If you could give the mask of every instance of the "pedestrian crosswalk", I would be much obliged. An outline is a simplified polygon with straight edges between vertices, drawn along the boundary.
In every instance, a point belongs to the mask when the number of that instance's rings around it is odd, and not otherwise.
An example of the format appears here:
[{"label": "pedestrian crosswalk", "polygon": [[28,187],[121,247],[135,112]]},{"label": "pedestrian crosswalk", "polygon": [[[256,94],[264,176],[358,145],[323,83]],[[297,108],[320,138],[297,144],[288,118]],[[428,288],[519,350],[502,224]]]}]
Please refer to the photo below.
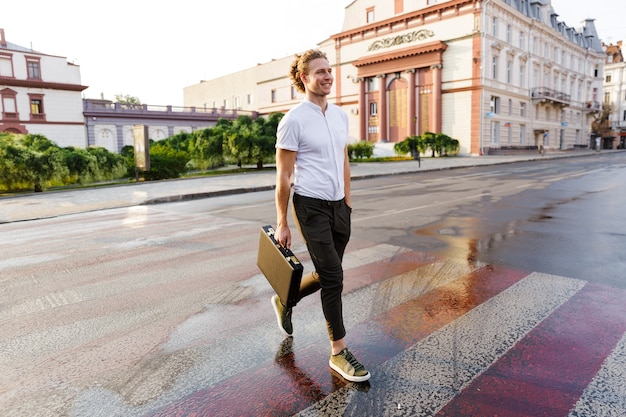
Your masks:
[{"label": "pedestrian crosswalk", "polygon": [[[275,337],[261,336],[267,331],[280,335],[273,321],[248,333],[246,337],[258,337],[261,352],[273,343],[278,352],[269,360],[257,355],[258,362],[232,373],[222,369],[228,375],[198,389],[148,415],[168,416],[181,415],[354,416],[626,416],[626,360],[625,356],[626,308],[623,301],[626,292],[565,277],[484,265],[480,266],[449,260],[391,245],[361,245],[345,255],[345,282],[344,309],[350,347],[373,374],[368,384],[347,384],[327,368],[328,347],[317,300],[304,300],[294,311],[294,337],[278,344]],[[225,357],[215,356],[218,363]],[[237,355],[237,346],[230,354]]]}]

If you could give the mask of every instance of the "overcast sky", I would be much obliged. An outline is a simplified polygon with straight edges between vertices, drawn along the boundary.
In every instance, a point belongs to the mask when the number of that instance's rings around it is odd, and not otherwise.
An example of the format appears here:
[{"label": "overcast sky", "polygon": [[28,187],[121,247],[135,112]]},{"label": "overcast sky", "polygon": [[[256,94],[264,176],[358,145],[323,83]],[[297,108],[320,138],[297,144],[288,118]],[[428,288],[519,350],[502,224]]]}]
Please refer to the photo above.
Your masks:
[{"label": "overcast sky", "polygon": [[[205,79],[211,79],[306,50],[342,30],[344,8],[353,0],[237,0],[215,1],[179,0],[169,3],[141,0],[110,0],[106,2],[86,2],[82,0],[32,0],[28,1],[4,0],[0,16],[0,28],[4,28],[7,41],[48,54],[62,56],[81,66],[82,85],[90,86],[84,92],[84,97],[113,99],[116,94],[136,96],[146,104],[183,106],[183,88]],[[626,0],[551,0],[561,20],[570,26],[578,27],[581,21],[589,17],[594,18],[602,41],[614,43],[626,38]]]}]

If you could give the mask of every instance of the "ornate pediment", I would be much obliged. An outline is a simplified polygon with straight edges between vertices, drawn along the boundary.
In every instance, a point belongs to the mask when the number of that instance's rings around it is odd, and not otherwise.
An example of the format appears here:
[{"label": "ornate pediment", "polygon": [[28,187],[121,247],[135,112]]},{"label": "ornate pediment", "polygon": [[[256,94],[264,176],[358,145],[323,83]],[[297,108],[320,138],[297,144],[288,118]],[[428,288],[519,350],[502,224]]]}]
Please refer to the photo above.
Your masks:
[{"label": "ornate pediment", "polygon": [[415,31],[410,33],[393,37],[386,38],[378,40],[373,43],[368,47],[368,51],[374,51],[382,49],[405,44],[426,39],[435,36],[433,31],[424,29],[424,30]]}]

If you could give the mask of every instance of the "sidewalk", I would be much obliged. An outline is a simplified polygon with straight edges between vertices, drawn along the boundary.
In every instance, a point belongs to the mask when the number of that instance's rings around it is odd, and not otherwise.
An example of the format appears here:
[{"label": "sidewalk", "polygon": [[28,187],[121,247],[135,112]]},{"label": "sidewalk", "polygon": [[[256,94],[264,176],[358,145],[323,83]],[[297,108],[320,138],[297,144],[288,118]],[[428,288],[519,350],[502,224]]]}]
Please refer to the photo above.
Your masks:
[{"label": "sidewalk", "polygon": [[[275,173],[270,170],[257,173],[236,174],[210,177],[182,179],[119,185],[107,187],[38,193],[7,197],[0,197],[0,224],[13,222],[33,220],[106,209],[188,200],[274,189],[275,183]],[[494,156],[463,156],[436,158],[422,158],[421,165],[416,161],[373,163],[351,163],[351,173],[353,180],[380,176],[477,166],[502,164],[540,159],[544,160],[565,157],[598,155],[593,150],[546,153],[545,157],[537,154]]]}]

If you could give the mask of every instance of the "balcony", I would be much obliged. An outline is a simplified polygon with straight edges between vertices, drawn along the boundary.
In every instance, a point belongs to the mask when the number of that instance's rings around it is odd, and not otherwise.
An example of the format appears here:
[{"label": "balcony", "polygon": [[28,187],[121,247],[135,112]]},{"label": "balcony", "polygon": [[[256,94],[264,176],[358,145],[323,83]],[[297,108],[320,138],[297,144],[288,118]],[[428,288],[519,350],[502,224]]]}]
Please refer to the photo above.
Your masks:
[{"label": "balcony", "polygon": [[183,107],[149,105],[145,104],[132,104],[114,103],[109,101],[91,100],[83,100],[83,110],[86,117],[125,117],[123,118],[136,117],[159,119],[207,119],[216,120],[220,118],[235,120],[239,115],[248,115],[254,118],[258,117],[258,113],[254,111],[249,111],[237,109],[215,108]]},{"label": "balcony", "polygon": [[588,101],[584,103],[584,107],[587,111],[594,112],[598,112],[602,110],[602,105],[599,101],[591,100],[593,101]]},{"label": "balcony", "polygon": [[571,95],[561,92],[545,87],[538,87],[533,89],[532,88],[531,96],[534,101],[544,102],[548,101],[558,105],[565,106],[569,106],[571,102]]}]

